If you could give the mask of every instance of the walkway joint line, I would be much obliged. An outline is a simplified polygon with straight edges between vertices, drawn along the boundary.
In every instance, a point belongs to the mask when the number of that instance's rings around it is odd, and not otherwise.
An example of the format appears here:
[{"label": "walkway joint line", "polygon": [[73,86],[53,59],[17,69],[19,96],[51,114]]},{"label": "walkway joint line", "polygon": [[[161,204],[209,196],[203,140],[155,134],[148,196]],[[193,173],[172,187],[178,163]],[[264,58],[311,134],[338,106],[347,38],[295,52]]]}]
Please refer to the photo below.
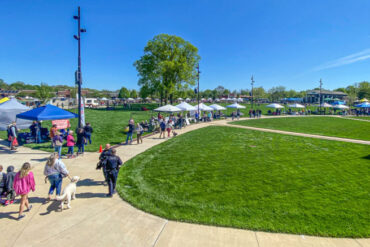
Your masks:
[{"label": "walkway joint line", "polygon": [[151,246],[154,247],[155,247],[157,243],[157,242],[159,239],[162,233],[168,222],[168,220],[166,220],[165,223],[162,228],[155,241],[153,245]]},{"label": "walkway joint line", "polygon": [[258,238],[257,233],[255,230],[254,232],[257,243],[258,247],[260,247],[259,241]]},{"label": "walkway joint line", "polygon": [[361,243],[357,241],[359,240],[355,239],[355,242],[361,247],[363,247]]}]

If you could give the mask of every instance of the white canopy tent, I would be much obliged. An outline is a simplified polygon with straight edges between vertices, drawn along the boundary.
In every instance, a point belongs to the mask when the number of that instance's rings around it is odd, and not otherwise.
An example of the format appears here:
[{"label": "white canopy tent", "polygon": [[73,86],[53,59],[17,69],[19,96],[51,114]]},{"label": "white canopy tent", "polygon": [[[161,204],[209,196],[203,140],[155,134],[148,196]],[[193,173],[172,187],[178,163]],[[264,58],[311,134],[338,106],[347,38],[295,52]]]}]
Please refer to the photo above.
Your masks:
[{"label": "white canopy tent", "polygon": [[180,97],[176,99],[179,101],[183,101],[183,98]]},{"label": "white canopy tent", "polygon": [[[200,103],[199,106],[199,110],[202,111],[213,111],[214,109],[202,103]],[[198,105],[197,105],[195,107],[194,105],[196,112],[198,109]]]},{"label": "white canopy tent", "polygon": [[127,101],[129,101],[133,102],[135,100],[132,98],[127,98]]},{"label": "white canopy tent", "polygon": [[226,108],[217,104],[213,104],[208,107],[214,108],[213,109],[218,111],[221,110],[226,110]]},{"label": "white canopy tent", "polygon": [[185,98],[187,99],[184,101],[189,102],[192,100],[190,98]]},{"label": "white canopy tent", "polygon": [[177,107],[183,111],[196,111],[197,109],[197,108],[185,102],[183,102],[175,106]]},{"label": "white canopy tent", "polygon": [[349,107],[345,105],[336,105],[334,106],[333,107],[333,108],[338,109],[349,109]]},{"label": "white canopy tent", "polygon": [[246,108],[246,107],[241,105],[237,103],[236,103],[226,106],[227,108],[242,109]]},{"label": "white canopy tent", "polygon": [[267,107],[269,108],[280,109],[285,107],[281,105],[276,103],[273,103],[266,106]]},{"label": "white canopy tent", "polygon": [[333,106],[327,103],[322,103],[324,104],[319,105],[321,104],[315,105],[318,107],[328,108],[332,108]]},{"label": "white canopy tent", "polygon": [[16,118],[16,115],[27,111],[31,109],[30,108],[18,102],[16,98],[11,98],[10,100],[3,102],[5,103],[0,104],[0,130],[6,130],[8,125],[9,125],[14,121],[16,121],[17,127],[17,128],[22,129],[27,129],[32,123],[32,121],[21,119]]},{"label": "white canopy tent", "polygon": [[243,99],[242,98],[238,98],[237,101],[239,102],[243,102]]},{"label": "white canopy tent", "polygon": [[293,104],[287,106],[289,107],[294,108],[305,108],[305,106],[297,103]]},{"label": "white canopy tent", "polygon": [[176,112],[180,112],[183,111],[179,108],[175,106],[173,106],[169,104],[166,105],[155,109],[154,110],[154,111],[159,112],[166,112],[171,113]]}]

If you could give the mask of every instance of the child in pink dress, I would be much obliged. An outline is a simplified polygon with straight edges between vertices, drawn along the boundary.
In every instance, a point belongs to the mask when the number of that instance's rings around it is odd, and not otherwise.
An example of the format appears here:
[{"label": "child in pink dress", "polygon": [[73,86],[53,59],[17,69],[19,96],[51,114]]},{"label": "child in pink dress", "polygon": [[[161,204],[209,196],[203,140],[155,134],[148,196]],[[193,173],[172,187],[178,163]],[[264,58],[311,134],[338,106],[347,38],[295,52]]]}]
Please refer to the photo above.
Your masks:
[{"label": "child in pink dress", "polygon": [[29,205],[28,198],[28,194],[31,190],[35,192],[35,182],[33,173],[30,171],[31,167],[30,163],[27,162],[23,164],[23,165],[19,172],[16,175],[14,181],[13,187],[16,194],[21,196],[19,215],[18,220],[19,220],[25,217],[25,214],[23,214],[24,206],[28,207],[27,208],[27,211],[31,211],[32,205]]},{"label": "child in pink dress", "polygon": [[73,135],[73,131],[69,131],[69,136],[68,134],[67,139],[68,155],[67,153],[68,158],[73,158],[75,141]]}]

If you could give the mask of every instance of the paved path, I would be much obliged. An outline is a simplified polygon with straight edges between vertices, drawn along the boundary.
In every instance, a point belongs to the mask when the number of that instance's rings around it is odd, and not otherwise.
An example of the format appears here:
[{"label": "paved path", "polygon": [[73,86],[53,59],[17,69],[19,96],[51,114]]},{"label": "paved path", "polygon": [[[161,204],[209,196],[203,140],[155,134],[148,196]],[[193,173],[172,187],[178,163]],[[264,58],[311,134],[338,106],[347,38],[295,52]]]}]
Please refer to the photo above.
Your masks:
[{"label": "paved path", "polygon": [[353,139],[336,137],[326,136],[311,134],[300,133],[287,131],[271,129],[262,128],[246,126],[238,125],[233,125],[229,124],[226,122],[213,122],[213,125],[219,126],[223,126],[239,128],[254,130],[259,131],[274,133],[297,136],[314,138],[319,139],[329,140],[347,142],[361,144],[370,145],[370,141],[359,140]]},{"label": "paved path", "polygon": [[[179,246],[184,247],[189,246],[235,246],[268,247],[280,246],[284,247],[295,246],[307,246],[370,247],[370,239],[325,238],[286,234],[278,234],[228,228],[207,226],[170,221],[159,217],[148,214],[131,206],[116,195],[112,198],[104,198],[108,188],[102,184],[103,176],[101,171],[95,169],[99,153],[89,153],[75,159],[64,160],[72,175],[79,175],[81,179],[77,192],[77,200],[72,201],[72,209],[61,212],[57,210],[58,206],[57,202],[44,203],[49,185],[45,184],[42,173],[44,162],[38,164],[36,160],[31,161],[36,179],[36,192],[30,194],[33,208],[22,221],[16,221],[18,204],[0,208],[0,246],[99,246],[128,246],[132,247],[139,246]],[[155,145],[166,140],[158,139],[157,135],[143,139],[145,144],[124,146],[117,148],[117,152],[125,161]],[[19,160],[15,159],[11,162],[21,163],[28,155],[37,159],[45,159],[47,155],[38,151],[28,150],[29,153],[37,152],[39,154],[21,154]],[[210,125],[208,124],[200,124],[190,126],[183,130],[179,131],[179,134]],[[218,124],[226,124],[226,121],[220,122]],[[4,163],[3,157],[0,161]]]}]

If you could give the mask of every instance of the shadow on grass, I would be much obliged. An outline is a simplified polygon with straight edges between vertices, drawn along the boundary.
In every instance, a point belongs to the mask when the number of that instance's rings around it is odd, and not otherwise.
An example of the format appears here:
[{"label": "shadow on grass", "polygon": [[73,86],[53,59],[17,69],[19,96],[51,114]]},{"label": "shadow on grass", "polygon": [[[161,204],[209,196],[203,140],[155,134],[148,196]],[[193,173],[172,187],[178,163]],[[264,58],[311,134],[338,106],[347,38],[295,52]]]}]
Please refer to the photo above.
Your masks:
[{"label": "shadow on grass", "polygon": [[370,160],[370,155],[368,155],[361,158],[366,159]]}]

